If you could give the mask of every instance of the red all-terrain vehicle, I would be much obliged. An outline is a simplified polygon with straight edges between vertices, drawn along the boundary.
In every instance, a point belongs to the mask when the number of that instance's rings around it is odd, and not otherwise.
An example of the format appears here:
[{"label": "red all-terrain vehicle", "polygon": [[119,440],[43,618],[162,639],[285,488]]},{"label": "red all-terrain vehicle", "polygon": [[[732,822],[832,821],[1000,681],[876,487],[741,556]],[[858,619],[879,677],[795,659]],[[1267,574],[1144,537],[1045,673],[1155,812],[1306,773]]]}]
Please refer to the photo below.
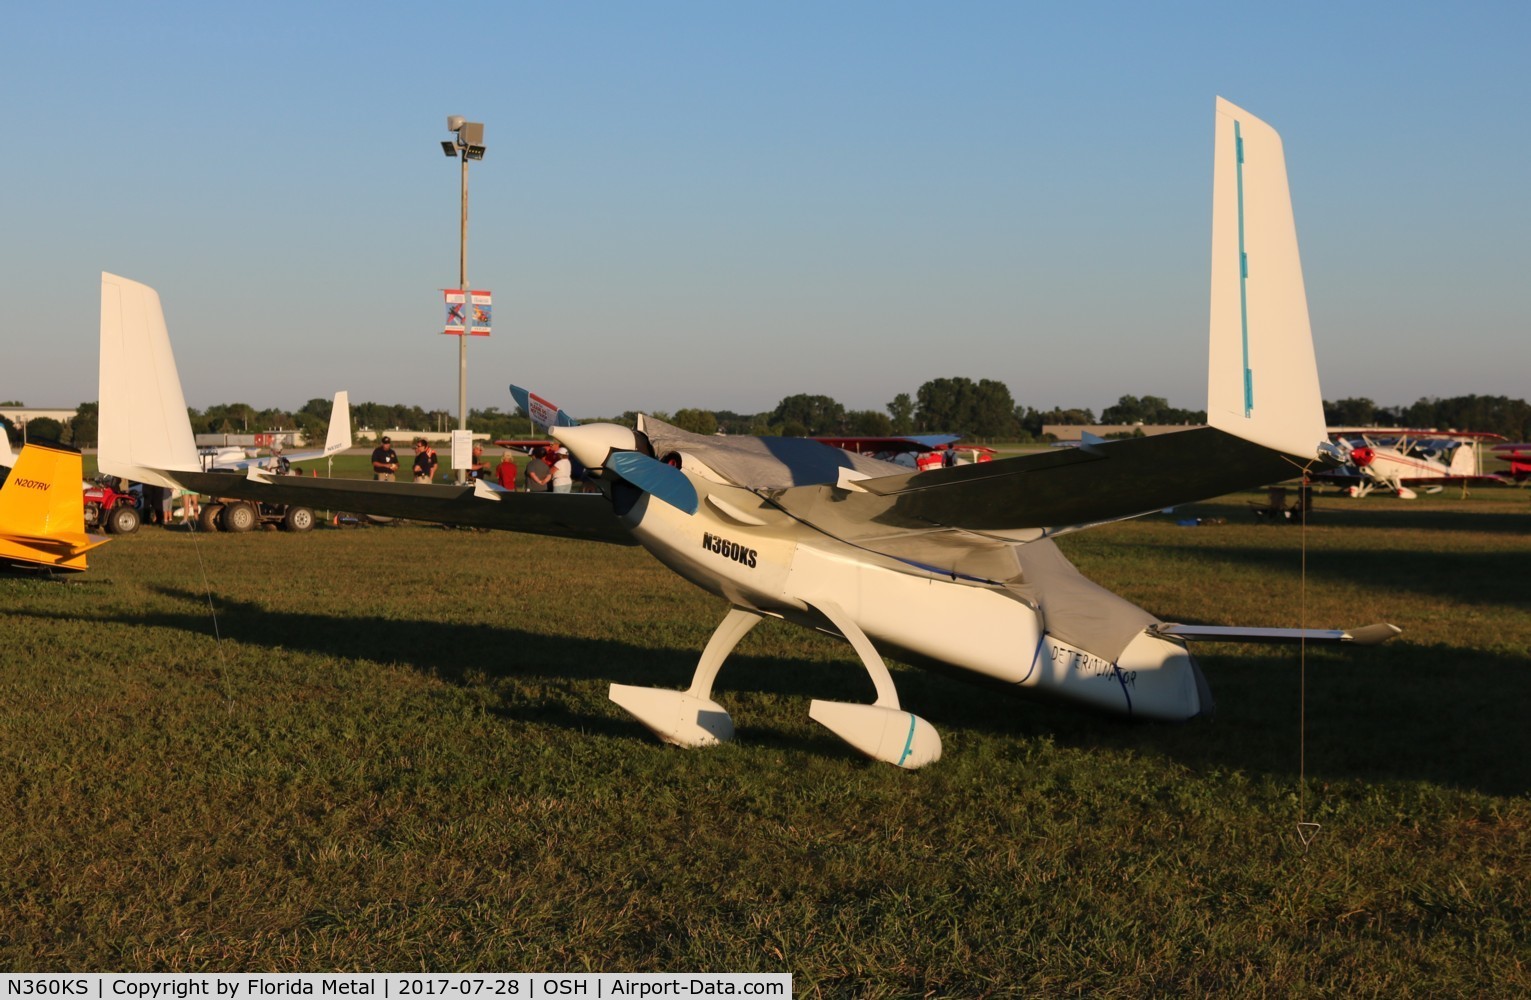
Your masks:
[{"label": "red all-terrain vehicle", "polygon": [[119,492],[106,482],[100,481],[84,489],[84,518],[87,528],[99,528],[110,534],[129,534],[135,532],[140,525],[141,518],[138,508],[138,500],[135,494]]}]

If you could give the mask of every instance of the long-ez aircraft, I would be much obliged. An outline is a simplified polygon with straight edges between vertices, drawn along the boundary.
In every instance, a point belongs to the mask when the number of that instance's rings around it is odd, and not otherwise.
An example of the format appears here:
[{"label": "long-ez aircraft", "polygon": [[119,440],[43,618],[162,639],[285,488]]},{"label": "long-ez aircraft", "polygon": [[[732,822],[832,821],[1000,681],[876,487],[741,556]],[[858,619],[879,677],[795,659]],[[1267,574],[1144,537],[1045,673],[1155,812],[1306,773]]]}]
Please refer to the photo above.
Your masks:
[{"label": "long-ez aircraft", "polygon": [[[1125,716],[1181,721],[1211,712],[1212,697],[1187,643],[1195,640],[1376,643],[1398,633],[1390,624],[1347,630],[1186,626],[1166,623],[1081,576],[1051,541],[1054,535],[1296,476],[1330,457],[1281,141],[1267,124],[1220,98],[1216,108],[1208,427],[921,473],[804,439],[702,437],[647,418],[634,430],[609,423],[556,427],[551,432],[590,470],[600,494],[505,494],[478,487],[208,474],[199,467],[158,295],[145,285],[109,274],[102,277],[100,421],[102,469],[124,477],[264,501],[638,544],[676,572],[730,604],[684,692],[613,684],[610,697],[668,743],[697,748],[732,738],[733,722],[710,694],[717,673],[739,640],[761,620],[774,617],[845,638],[875,683],[872,705],[813,700],[809,715],[872,758],[915,769],[940,757],[941,737],[927,721],[903,708],[882,656],[935,663]],[[940,620],[962,620],[963,630],[928,628]]]}]

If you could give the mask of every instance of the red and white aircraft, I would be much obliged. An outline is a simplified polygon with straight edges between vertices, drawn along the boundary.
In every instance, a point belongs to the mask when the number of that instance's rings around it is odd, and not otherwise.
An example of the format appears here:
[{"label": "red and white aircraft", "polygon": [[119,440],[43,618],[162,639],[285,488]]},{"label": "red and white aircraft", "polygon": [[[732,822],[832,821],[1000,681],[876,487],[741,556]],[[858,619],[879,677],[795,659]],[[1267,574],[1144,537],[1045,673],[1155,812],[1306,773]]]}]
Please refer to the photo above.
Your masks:
[{"label": "red and white aircraft", "polygon": [[1491,449],[1496,456],[1509,464],[1508,470],[1496,476],[1502,481],[1517,484],[1521,484],[1531,478],[1531,443],[1506,443],[1497,445]]},{"label": "red and white aircraft", "polygon": [[1483,474],[1478,445],[1485,440],[1503,440],[1502,436],[1488,433],[1372,428],[1330,428],[1330,437],[1345,462],[1339,468],[1317,474],[1315,478],[1340,485],[1351,497],[1363,497],[1381,487],[1404,499],[1413,499],[1418,495],[1411,487],[1424,487],[1426,492],[1439,492],[1446,484],[1496,483],[1502,480]]},{"label": "red and white aircraft", "polygon": [[961,434],[931,434],[926,435],[856,436],[820,436],[812,439],[828,446],[863,455],[868,455],[920,471],[993,461],[997,452],[986,446],[961,442]]}]

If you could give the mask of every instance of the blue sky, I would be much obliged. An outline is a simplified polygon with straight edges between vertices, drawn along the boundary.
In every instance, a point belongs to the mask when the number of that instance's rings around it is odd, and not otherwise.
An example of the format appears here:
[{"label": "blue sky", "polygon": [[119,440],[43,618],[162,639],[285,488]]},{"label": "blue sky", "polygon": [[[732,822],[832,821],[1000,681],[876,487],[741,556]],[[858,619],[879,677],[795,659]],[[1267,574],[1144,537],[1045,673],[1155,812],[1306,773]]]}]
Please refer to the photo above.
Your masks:
[{"label": "blue sky", "polygon": [[354,398],[457,409],[456,340],[440,335],[440,288],[457,284],[458,171],[439,151],[448,113],[486,123],[487,158],[471,167],[470,284],[495,291],[495,336],[469,342],[469,406],[510,408],[506,382],[524,383],[579,415],[698,406],[755,413],[801,391],[872,409],[936,376],[1002,379],[1022,405],[1105,407],[1127,392],[1204,406],[1213,97],[1221,94],[1275,125],[1284,139],[1325,396],[1397,403],[1473,392],[1528,397],[1531,199],[1528,195],[1531,7],[1526,4],[705,2],[265,5],[33,3],[10,10],[0,46],[0,193],[0,397],[42,406],[94,400],[99,271],[111,270],[160,289],[190,405],[237,401],[288,408],[347,387]]}]

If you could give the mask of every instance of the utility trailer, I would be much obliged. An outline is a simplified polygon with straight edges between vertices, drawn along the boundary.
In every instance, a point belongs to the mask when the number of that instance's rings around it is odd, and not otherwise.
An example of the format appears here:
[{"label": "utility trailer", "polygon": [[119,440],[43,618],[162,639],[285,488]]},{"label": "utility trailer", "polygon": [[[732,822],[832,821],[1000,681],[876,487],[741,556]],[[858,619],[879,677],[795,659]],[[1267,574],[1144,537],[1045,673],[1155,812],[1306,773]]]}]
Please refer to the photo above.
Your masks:
[{"label": "utility trailer", "polygon": [[307,506],[259,503],[252,501],[213,497],[202,502],[198,520],[199,529],[208,532],[222,531],[232,533],[248,532],[261,525],[271,525],[283,531],[302,532],[311,530],[317,522],[317,514]]}]

